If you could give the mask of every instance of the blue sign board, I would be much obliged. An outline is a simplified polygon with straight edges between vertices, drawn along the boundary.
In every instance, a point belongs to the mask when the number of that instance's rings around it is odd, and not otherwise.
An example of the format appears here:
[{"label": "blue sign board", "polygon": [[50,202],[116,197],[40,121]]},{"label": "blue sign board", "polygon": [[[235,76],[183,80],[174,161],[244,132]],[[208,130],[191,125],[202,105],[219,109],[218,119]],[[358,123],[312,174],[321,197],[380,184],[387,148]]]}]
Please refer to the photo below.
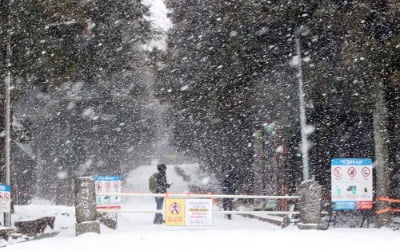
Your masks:
[{"label": "blue sign board", "polygon": [[11,186],[9,185],[4,184],[0,184],[0,191],[5,192],[11,192]]},{"label": "blue sign board", "polygon": [[331,161],[331,192],[332,210],[368,210],[373,208],[373,194],[372,175],[373,171],[372,166],[372,160],[367,158],[333,158]]},{"label": "blue sign board", "polygon": [[332,208],[334,210],[355,210],[357,209],[357,205],[355,201],[336,201],[338,202],[334,202]]},{"label": "blue sign board", "polygon": [[121,181],[121,176],[96,176],[95,179],[95,181]]},{"label": "blue sign board", "polygon": [[360,165],[372,165],[372,160],[367,158],[333,158],[331,161],[331,165],[351,165],[355,166]]}]

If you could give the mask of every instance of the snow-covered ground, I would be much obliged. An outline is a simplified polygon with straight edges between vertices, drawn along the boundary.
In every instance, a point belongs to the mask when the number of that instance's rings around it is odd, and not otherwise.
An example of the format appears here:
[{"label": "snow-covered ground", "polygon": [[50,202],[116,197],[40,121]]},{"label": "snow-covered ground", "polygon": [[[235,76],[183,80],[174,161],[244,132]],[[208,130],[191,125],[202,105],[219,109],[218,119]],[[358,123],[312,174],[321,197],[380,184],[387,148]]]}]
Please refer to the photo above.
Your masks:
[{"label": "snow-covered ground", "polygon": [[[61,231],[56,237],[18,243],[10,241],[7,249],[31,250],[35,249],[46,250],[80,249],[91,250],[159,250],[163,249],[170,250],[188,249],[193,250],[218,249],[224,250],[263,249],[294,249],[298,250],[327,249],[343,250],[348,249],[395,250],[400,244],[400,232],[389,229],[356,228],[352,229],[331,229],[324,231],[300,231],[294,226],[290,226],[284,229],[264,222],[235,215],[232,220],[226,220],[222,214],[213,214],[213,226],[201,227],[176,227],[152,224],[153,215],[128,213],[118,215],[118,229],[114,230],[101,226],[101,234],[88,233],[76,237],[74,227],[74,207],[54,206],[48,203],[36,201],[30,206],[16,206],[16,212],[13,216],[13,220],[52,215],[56,215],[55,230]],[[208,185],[212,183],[212,179],[201,177],[198,172],[196,164],[186,164],[178,166],[169,166],[167,171],[168,181],[174,183],[170,192],[188,192],[188,183],[181,178],[182,172],[186,175],[186,179],[198,185]],[[124,183],[123,191],[148,192],[147,178],[156,170],[155,166],[141,166],[130,173]],[[154,209],[155,205],[153,198],[131,198],[123,200],[123,208],[147,209]]]}]

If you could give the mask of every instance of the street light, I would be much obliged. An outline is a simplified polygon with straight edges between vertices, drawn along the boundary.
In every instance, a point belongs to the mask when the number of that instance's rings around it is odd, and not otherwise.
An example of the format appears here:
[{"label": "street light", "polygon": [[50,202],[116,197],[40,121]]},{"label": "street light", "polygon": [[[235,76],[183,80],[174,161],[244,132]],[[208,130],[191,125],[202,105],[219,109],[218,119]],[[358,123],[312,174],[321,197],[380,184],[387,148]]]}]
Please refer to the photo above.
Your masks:
[{"label": "street light", "polygon": [[298,88],[299,104],[300,112],[299,117],[300,115],[301,139],[301,152],[302,156],[303,174],[303,180],[309,180],[309,168],[308,147],[308,143],[306,129],[307,124],[305,110],[304,97],[303,84],[302,61],[300,41],[300,36],[308,34],[308,29],[303,26],[298,27],[294,33],[295,37],[296,54],[297,58],[295,60],[294,64],[297,68],[298,72],[297,76],[298,80]]},{"label": "street light", "polygon": [[[11,163],[10,156],[11,158],[10,141],[11,139],[10,134],[11,128],[10,130],[11,125],[10,120],[10,106],[11,102],[10,97],[11,73],[11,27],[10,6],[8,6],[7,20],[8,24],[7,31],[7,53],[6,62],[7,72],[7,76],[5,80],[5,122],[4,126],[5,136],[4,150],[5,152],[5,178],[4,180],[6,184],[11,186]],[[11,228],[11,212],[8,213],[5,213],[4,218],[4,225]],[[8,209],[11,211],[11,208]]]}]

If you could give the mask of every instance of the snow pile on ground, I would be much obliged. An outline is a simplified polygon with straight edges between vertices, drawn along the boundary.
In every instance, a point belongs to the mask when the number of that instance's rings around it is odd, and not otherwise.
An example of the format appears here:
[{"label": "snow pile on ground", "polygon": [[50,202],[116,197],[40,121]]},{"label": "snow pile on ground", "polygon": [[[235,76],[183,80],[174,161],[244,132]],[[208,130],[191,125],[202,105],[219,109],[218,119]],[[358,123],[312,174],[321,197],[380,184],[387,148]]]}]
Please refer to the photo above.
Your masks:
[{"label": "snow pile on ground", "polygon": [[31,205],[23,206],[15,206],[15,213],[12,214],[12,223],[19,221],[35,220],[36,219],[47,216],[55,216],[54,230],[47,228],[45,232],[51,232],[53,231],[60,232],[61,235],[65,235],[69,236],[75,234],[74,228],[75,226],[75,208],[66,206],[57,206],[53,205],[48,201],[34,201]]}]

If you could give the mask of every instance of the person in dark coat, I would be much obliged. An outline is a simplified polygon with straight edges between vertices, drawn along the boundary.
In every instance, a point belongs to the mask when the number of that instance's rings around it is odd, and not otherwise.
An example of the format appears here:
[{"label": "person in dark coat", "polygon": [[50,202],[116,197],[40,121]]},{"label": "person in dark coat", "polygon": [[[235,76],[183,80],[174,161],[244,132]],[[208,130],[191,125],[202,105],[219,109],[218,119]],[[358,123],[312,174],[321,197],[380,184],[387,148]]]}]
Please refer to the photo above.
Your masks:
[{"label": "person in dark coat", "polygon": [[[172,185],[167,183],[166,170],[167,168],[165,164],[158,164],[157,167],[158,172],[156,182],[156,193],[165,193],[167,192],[167,188],[168,188]],[[163,208],[164,197],[155,197],[156,205],[156,209],[158,210],[162,210]],[[153,223],[156,224],[160,224],[164,223],[164,221],[162,213],[156,213],[155,216]]]},{"label": "person in dark coat", "polygon": [[[237,190],[237,189],[239,178],[236,171],[232,165],[228,165],[225,170],[225,172],[222,181],[222,190],[223,194],[235,194]],[[232,211],[233,207],[233,198],[222,198],[222,203],[224,211]],[[232,218],[231,214],[227,214],[227,219],[232,219]]]}]

